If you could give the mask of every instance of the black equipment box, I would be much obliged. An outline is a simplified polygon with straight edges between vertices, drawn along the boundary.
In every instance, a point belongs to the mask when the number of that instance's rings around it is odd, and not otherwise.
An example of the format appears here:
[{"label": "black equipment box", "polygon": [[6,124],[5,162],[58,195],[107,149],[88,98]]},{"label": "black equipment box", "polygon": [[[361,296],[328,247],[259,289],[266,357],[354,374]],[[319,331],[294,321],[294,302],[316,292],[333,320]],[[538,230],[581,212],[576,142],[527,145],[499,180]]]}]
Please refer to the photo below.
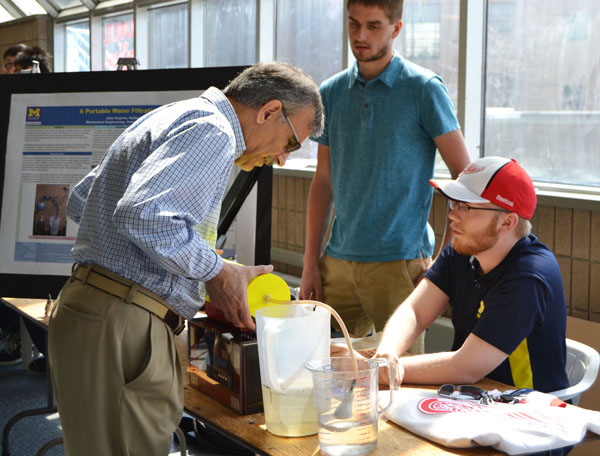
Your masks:
[{"label": "black equipment box", "polygon": [[221,321],[208,317],[189,320],[189,364],[188,368],[189,382],[191,386],[241,414],[251,414],[263,411],[261,384],[256,334],[254,331],[242,330]]}]

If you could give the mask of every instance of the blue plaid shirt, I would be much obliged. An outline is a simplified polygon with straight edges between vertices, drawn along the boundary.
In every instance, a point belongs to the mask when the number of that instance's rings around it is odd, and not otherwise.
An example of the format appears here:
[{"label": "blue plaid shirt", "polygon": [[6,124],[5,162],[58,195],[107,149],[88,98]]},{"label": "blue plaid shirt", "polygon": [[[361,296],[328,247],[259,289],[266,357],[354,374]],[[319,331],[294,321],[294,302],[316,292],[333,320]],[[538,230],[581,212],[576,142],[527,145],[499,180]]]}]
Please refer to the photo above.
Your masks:
[{"label": "blue plaid shirt", "polygon": [[99,165],[74,187],[68,203],[67,214],[80,225],[76,242],[72,251],[75,261],[82,264],[93,263],[109,269],[162,296],[185,318],[191,318],[204,301],[205,293],[203,283],[213,278],[221,271],[223,263],[214,250],[217,224],[222,200],[234,162],[246,148],[239,119],[226,97],[217,88],[210,88],[199,97],[163,106],[138,119],[109,148]]}]

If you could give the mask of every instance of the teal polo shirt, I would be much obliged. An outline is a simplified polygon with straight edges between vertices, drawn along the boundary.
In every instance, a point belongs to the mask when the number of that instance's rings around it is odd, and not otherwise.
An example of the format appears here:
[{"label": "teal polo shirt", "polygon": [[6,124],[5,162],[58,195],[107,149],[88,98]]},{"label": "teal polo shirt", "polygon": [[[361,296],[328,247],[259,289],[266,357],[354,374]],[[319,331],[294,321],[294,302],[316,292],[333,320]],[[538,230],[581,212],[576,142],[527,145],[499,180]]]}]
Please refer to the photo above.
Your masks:
[{"label": "teal polo shirt", "polygon": [[433,138],[460,129],[447,89],[439,76],[395,54],[383,72],[375,79],[366,82],[360,75],[357,64],[325,81],[320,88],[325,110],[325,130],[319,138],[311,138],[329,147],[335,210],[335,218],[330,239],[324,251],[330,256],[345,260],[365,262],[389,261],[432,256],[435,241],[433,231],[427,223],[434,189],[429,185],[429,179],[433,177],[436,148]]}]

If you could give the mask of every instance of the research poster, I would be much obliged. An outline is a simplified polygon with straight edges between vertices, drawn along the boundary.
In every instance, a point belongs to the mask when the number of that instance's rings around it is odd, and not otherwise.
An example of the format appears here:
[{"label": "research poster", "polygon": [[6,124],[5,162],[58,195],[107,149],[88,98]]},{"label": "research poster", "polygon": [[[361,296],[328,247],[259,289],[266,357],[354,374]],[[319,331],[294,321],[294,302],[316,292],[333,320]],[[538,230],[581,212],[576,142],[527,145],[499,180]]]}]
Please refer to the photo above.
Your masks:
[{"label": "research poster", "polygon": [[148,112],[164,104],[201,95],[200,91],[70,93],[62,94],[13,94],[11,99],[10,120],[8,131],[0,229],[0,273],[21,274],[70,275],[73,261],[71,253],[78,227],[76,223],[67,217],[66,206],[71,189],[99,163],[109,146],[127,127]]}]

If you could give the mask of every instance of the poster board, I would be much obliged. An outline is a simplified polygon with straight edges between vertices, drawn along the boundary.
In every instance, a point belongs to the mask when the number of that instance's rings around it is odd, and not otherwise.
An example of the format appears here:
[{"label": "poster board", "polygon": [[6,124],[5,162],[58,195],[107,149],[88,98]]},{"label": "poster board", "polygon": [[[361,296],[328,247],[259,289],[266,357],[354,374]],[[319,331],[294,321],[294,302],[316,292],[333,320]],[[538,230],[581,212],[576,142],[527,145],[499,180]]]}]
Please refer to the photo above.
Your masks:
[{"label": "poster board", "polygon": [[210,86],[223,87],[246,67],[220,67],[214,68],[77,73],[32,74],[2,76],[0,87],[0,290],[1,296],[43,298],[50,294],[55,297],[70,274],[73,261],[70,251],[74,244],[78,225],[66,216],[66,203],[72,187],[94,167],[117,136],[132,123],[147,112],[163,104],[198,96]]}]

